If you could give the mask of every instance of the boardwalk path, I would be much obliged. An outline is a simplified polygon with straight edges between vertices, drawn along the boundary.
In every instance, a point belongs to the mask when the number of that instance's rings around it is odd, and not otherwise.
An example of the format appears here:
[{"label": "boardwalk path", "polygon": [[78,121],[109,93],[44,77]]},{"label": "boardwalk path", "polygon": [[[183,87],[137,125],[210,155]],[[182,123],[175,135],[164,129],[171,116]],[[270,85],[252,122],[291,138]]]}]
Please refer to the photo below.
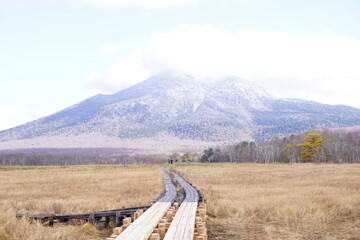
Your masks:
[{"label": "boardwalk path", "polygon": [[164,240],[192,240],[194,235],[195,222],[196,212],[198,204],[199,199],[199,195],[196,189],[188,183],[180,176],[178,174],[174,173],[175,178],[180,184],[185,191],[186,196],[175,216],[165,236]]},{"label": "boardwalk path", "polygon": [[[176,212],[175,216],[173,215],[168,216],[168,209],[171,213],[175,207],[171,207],[177,195],[177,190],[170,177],[169,174],[164,172],[164,176],[165,194],[152,206],[143,214],[127,227],[125,229],[120,235],[115,238],[115,240],[142,240],[153,239],[176,240],[193,240],[195,236],[200,236],[199,231],[195,232],[195,220],[201,217],[196,217],[199,200],[199,193],[193,186],[184,180],[181,176],[174,172],[170,172],[177,184],[182,189],[181,193],[185,193],[185,198]],[[161,223],[163,226],[164,215],[167,219],[166,234],[165,233],[165,227],[163,230],[163,234],[153,232],[159,232]],[[202,227],[204,224],[202,219],[202,221]]]},{"label": "boardwalk path", "polygon": [[177,194],[175,186],[171,181],[170,177],[167,173],[163,173],[165,174],[164,179],[164,183],[166,192],[163,197],[162,197],[143,214],[137,219],[118,236],[115,240],[144,240],[148,239],[152,232],[158,224],[160,220],[171,206]]}]

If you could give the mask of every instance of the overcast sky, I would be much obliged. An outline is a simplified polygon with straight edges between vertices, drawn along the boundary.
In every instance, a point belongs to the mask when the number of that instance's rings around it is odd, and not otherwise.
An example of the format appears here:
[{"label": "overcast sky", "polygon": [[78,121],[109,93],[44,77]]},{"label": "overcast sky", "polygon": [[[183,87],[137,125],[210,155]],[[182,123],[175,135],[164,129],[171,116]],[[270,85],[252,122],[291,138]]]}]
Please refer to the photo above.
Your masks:
[{"label": "overcast sky", "polygon": [[330,104],[345,104],[360,108],[360,1],[356,0],[0,0],[0,131],[53,113],[98,93],[111,94],[169,68],[188,73],[219,76],[237,75],[265,87],[274,96],[308,99]]}]

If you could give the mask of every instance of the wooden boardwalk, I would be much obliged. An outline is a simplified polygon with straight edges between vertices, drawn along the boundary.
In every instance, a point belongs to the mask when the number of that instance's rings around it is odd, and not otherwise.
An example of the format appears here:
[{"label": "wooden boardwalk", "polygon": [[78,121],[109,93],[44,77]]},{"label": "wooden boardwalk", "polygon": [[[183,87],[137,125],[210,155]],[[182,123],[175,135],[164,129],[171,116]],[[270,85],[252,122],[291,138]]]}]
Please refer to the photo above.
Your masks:
[{"label": "wooden boardwalk", "polygon": [[[111,219],[115,219],[115,227],[112,235],[106,240],[194,240],[207,240],[206,225],[206,204],[203,203],[202,196],[192,185],[187,182],[179,175],[171,171],[175,179],[171,179],[168,173],[164,171],[164,185],[165,191],[157,201],[151,207],[147,206],[96,212],[90,213],[70,215],[40,215],[16,214],[17,218],[26,216],[35,219],[43,221],[49,221],[53,224],[61,222],[68,222],[72,219],[86,219],[91,223],[99,226],[106,227]],[[172,206],[176,198],[177,202]],[[180,206],[178,204],[184,199]],[[177,182],[175,187],[175,185],[172,181]],[[133,223],[130,222],[135,219]]]},{"label": "wooden boardwalk", "polygon": [[170,177],[166,172],[164,176],[165,193],[163,197],[162,197],[146,211],[137,219],[124,230],[119,236],[114,239],[118,240],[147,240],[161,219],[165,214],[172,204],[177,194],[176,189],[174,185],[171,181]]},{"label": "wooden boardwalk", "polygon": [[186,196],[175,216],[165,236],[164,240],[190,240],[194,239],[195,221],[197,208],[199,199],[199,195],[196,189],[188,183],[180,176],[178,174],[174,173],[175,178],[180,184],[185,191]]}]

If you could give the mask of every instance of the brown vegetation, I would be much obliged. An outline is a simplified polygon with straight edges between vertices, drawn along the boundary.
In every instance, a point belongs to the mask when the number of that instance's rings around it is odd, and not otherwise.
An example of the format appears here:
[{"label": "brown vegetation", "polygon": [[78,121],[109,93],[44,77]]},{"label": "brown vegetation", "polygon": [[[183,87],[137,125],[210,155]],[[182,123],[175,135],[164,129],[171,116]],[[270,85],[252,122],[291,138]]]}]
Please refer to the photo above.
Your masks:
[{"label": "brown vegetation", "polygon": [[[207,207],[209,216],[208,227],[211,239],[233,240],[244,239],[360,239],[360,165],[306,164],[269,164],[178,164],[174,168],[202,191],[208,203]],[[145,167],[97,166],[48,167],[0,167],[0,239],[25,239],[29,240],[48,239],[54,240],[67,239],[102,239],[110,233],[110,229],[100,230],[90,224],[76,225],[57,225],[53,227],[47,227],[37,222],[30,223],[27,219],[17,220],[15,217],[16,209],[26,209],[33,213],[41,212],[56,213],[79,213],[134,206],[147,205],[159,195],[162,189],[162,174],[158,167],[149,165]]]},{"label": "brown vegetation", "polygon": [[109,236],[111,229],[100,230],[90,224],[70,226],[58,225],[54,227],[47,227],[37,222],[31,223],[26,219],[18,220],[14,217],[17,209],[28,210],[32,213],[44,212],[49,213],[64,213],[68,214],[115,209],[125,207],[148,205],[157,198],[162,190],[162,174],[158,167],[153,166],[124,168],[117,166],[75,166],[71,167],[21,167],[0,167],[0,239],[22,239],[30,240],[49,239],[53,240],[58,239],[81,239],[85,240],[92,239],[104,239],[104,236]]},{"label": "brown vegetation", "polygon": [[176,170],[201,190],[208,201],[209,229],[211,239],[225,239],[229,240],[250,239],[360,239],[360,165],[320,165],[306,164],[284,165],[216,164],[192,164],[185,166],[177,166]]},{"label": "brown vegetation", "polygon": [[360,163],[360,131],[330,130],[324,130],[317,132],[312,132],[302,133],[274,139],[270,141],[263,143],[250,142],[244,141],[240,143],[213,150],[212,148],[205,150],[200,160],[203,162],[224,162],[241,163],[245,162],[260,163],[298,163],[302,162],[325,163]]}]

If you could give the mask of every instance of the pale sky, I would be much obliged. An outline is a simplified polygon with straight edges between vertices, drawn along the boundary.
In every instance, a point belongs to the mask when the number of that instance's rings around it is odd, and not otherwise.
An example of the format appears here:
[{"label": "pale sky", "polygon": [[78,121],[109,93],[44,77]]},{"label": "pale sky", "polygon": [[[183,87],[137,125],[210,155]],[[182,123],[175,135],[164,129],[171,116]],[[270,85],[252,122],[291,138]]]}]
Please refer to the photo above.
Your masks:
[{"label": "pale sky", "polygon": [[344,104],[360,108],[360,1],[356,0],[0,0],[0,131],[56,112],[98,93],[112,94],[163,70],[172,69],[192,74],[220,76],[237,75],[260,85],[277,97],[300,98],[331,104]]}]

